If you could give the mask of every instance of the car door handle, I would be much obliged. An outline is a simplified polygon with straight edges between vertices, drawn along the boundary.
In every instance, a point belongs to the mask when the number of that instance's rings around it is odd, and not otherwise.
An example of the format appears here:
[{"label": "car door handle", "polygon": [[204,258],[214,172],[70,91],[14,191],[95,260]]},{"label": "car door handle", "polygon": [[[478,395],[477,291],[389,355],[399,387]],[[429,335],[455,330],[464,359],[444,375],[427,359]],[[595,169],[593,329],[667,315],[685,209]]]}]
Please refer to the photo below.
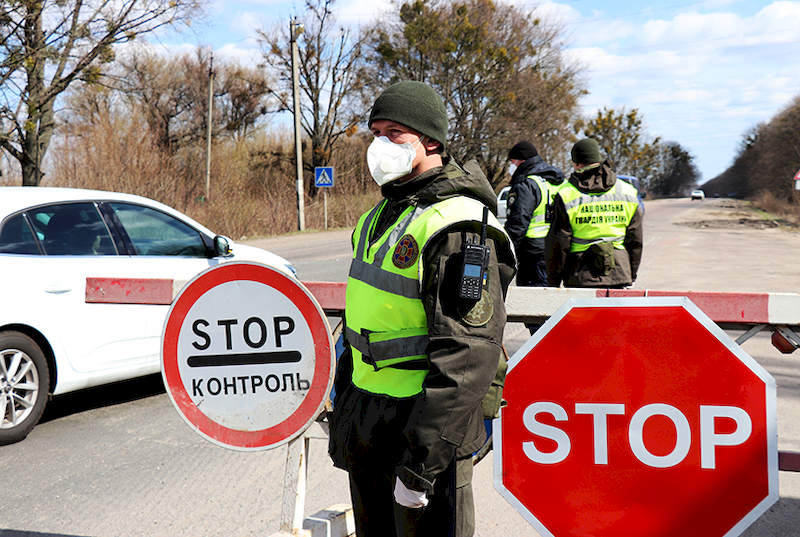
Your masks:
[{"label": "car door handle", "polygon": [[49,285],[44,289],[46,293],[55,294],[61,294],[66,293],[71,291],[73,289],[69,285],[62,283],[54,283]]}]

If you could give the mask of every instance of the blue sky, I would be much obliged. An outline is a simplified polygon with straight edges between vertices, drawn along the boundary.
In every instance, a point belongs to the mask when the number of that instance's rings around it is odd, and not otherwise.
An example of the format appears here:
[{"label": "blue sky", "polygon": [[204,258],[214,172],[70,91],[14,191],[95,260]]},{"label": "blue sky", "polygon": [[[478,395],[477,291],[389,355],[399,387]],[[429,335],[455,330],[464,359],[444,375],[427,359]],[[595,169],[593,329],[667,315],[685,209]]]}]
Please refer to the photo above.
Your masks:
[{"label": "blue sky", "polygon": [[[693,154],[704,181],[712,178],[730,166],[741,138],[750,127],[770,119],[800,93],[800,1],[761,1],[712,0],[703,2],[683,0],[658,1],[635,7],[628,1],[565,0],[558,2],[535,2],[518,0],[509,2],[563,25],[567,57],[584,65],[588,94],[581,102],[584,113],[591,116],[601,107],[636,108],[642,113],[649,135],[680,143]],[[199,45],[212,46],[219,57],[236,58],[246,64],[257,62],[259,54],[254,30],[259,28],[268,30],[285,26],[292,15],[302,13],[304,1],[257,0],[230,2],[216,0],[210,4],[207,20],[195,23],[189,31],[159,35],[158,44],[172,51],[188,50]],[[383,11],[391,8],[391,0],[338,0],[334,7],[338,23],[355,27],[369,24]]]}]

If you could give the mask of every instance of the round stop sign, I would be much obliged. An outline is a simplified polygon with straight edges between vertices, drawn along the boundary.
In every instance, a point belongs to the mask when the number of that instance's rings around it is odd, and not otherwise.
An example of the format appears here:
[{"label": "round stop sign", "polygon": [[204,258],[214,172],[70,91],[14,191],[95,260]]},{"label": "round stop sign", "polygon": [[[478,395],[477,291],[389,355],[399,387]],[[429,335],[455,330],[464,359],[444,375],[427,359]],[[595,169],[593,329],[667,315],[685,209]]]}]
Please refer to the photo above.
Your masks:
[{"label": "round stop sign", "polygon": [[273,268],[255,263],[230,262],[204,271],[187,284],[175,300],[167,317],[162,338],[162,373],[169,396],[180,415],[201,436],[221,446],[239,450],[273,449],[300,435],[319,414],[331,387],[334,359],[332,339],[324,312],[312,295],[300,282]]},{"label": "round stop sign", "polygon": [[778,499],[778,471],[775,379],[685,297],[586,299],[565,304],[511,359],[503,397],[507,401],[494,425],[495,487],[544,536],[684,537],[691,534],[706,537],[738,535]]}]

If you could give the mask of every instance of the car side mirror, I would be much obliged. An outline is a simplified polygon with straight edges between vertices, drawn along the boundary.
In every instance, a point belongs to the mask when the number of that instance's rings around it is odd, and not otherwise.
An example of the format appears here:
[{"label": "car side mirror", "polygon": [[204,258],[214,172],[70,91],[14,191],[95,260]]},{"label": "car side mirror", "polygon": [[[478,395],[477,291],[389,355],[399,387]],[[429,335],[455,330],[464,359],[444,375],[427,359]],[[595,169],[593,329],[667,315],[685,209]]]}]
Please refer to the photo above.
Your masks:
[{"label": "car side mirror", "polygon": [[214,236],[214,250],[215,256],[229,257],[233,255],[233,253],[230,245],[230,241],[227,237],[220,235]]}]

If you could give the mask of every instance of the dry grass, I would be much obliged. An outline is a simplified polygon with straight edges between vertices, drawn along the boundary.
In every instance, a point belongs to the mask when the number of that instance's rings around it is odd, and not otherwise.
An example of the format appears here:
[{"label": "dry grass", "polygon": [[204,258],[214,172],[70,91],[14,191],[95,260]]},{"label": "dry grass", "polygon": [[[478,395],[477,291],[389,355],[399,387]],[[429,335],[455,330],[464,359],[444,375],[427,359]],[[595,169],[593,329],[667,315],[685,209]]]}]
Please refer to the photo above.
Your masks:
[{"label": "dry grass", "polygon": [[[51,149],[51,169],[42,186],[66,186],[133,193],[153,198],[184,212],[216,232],[238,239],[283,234],[297,230],[297,204],[292,145],[290,140],[275,134],[264,134],[244,140],[226,140],[213,144],[209,192],[206,197],[205,146],[190,146],[171,153],[158,146],[143,122],[128,118],[111,120],[63,132]],[[343,140],[334,153],[331,164],[335,167],[335,186],[328,191],[328,228],[352,227],[360,214],[373,205],[380,196],[379,190],[366,173],[364,157],[367,142],[359,136]],[[321,193],[311,198],[308,194],[308,182],[313,180],[313,170],[305,172],[306,189],[305,198],[305,229],[321,229],[325,226],[323,197]]]},{"label": "dry grass", "polygon": [[134,121],[101,122],[78,132],[67,132],[51,147],[52,169],[42,182],[42,186],[60,186],[124,192],[147,196],[182,210],[188,207],[193,196],[199,195],[198,185],[180,173],[181,164],[190,156],[184,152],[172,158],[160,151],[143,125]]},{"label": "dry grass", "polygon": [[793,193],[793,203],[778,198],[770,191],[762,190],[752,200],[754,205],[760,209],[782,220],[795,227],[800,226],[800,201],[798,193]]}]

